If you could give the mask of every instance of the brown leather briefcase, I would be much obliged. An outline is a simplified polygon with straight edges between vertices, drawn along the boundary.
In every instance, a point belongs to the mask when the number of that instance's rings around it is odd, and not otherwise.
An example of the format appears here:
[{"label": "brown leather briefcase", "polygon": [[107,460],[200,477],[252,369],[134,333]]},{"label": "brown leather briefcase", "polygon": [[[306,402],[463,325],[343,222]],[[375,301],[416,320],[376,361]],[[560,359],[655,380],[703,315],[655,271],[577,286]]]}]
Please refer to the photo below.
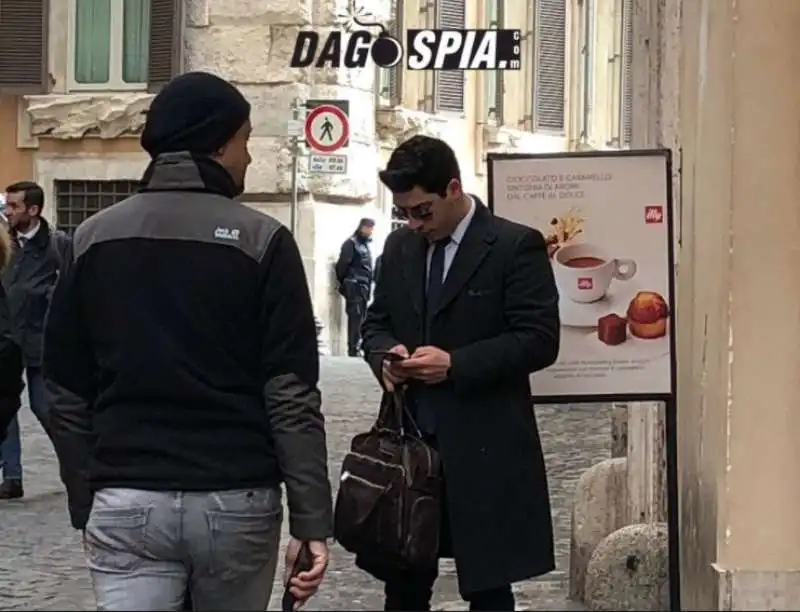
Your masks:
[{"label": "brown leather briefcase", "polygon": [[351,442],[351,449],[344,459],[335,509],[334,535],[337,541],[350,552],[380,559],[389,565],[401,568],[425,568],[435,564],[438,558],[442,487],[441,468],[438,452],[423,440],[407,409],[403,392],[384,393],[378,418],[371,431],[357,435]]}]

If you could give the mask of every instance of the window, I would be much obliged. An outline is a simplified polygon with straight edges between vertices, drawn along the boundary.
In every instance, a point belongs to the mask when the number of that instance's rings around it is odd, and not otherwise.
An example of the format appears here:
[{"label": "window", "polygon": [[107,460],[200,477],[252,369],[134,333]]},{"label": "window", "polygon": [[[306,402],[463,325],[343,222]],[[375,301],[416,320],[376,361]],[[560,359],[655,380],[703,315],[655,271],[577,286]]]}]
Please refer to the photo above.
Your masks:
[{"label": "window", "polygon": [[[393,68],[377,68],[377,80],[378,106],[391,108],[402,104],[402,79],[404,67],[404,58]],[[403,25],[402,0],[394,0],[392,4],[392,19],[387,27],[392,36],[403,42]]]},{"label": "window", "polygon": [[138,192],[140,185],[140,180],[88,180],[84,181],[62,180],[55,180],[55,202],[58,228],[72,234],[81,223],[97,212],[125,199]]},{"label": "window", "polygon": [[[445,71],[436,71],[433,78],[434,94],[433,98],[434,104],[434,112],[453,112],[462,113],[464,109],[464,72],[460,70],[449,70]],[[437,28],[458,29],[466,28],[465,0],[436,0],[435,7],[435,23]]]},{"label": "window", "polygon": [[[494,125],[503,125],[503,99],[504,87],[503,72],[494,70],[484,72],[484,98],[486,102],[487,122]],[[486,20],[487,28],[494,29],[500,29],[504,28],[503,9],[504,0],[486,0]]]},{"label": "window", "polygon": [[71,90],[139,90],[162,84],[180,72],[183,41],[183,0],[71,0],[61,0],[70,2],[68,48]]},{"label": "window", "polygon": [[528,4],[529,15],[526,21],[527,26],[521,42],[523,60],[529,67],[526,72],[525,103],[526,110],[518,124],[524,129],[532,131],[542,131],[563,134],[565,127],[565,110],[567,22],[567,0],[534,0]]},{"label": "window", "polygon": [[74,81],[78,86],[86,85],[101,86],[105,88],[124,89],[133,86],[146,86],[148,76],[149,50],[150,0],[74,0],[74,41],[72,52]]}]

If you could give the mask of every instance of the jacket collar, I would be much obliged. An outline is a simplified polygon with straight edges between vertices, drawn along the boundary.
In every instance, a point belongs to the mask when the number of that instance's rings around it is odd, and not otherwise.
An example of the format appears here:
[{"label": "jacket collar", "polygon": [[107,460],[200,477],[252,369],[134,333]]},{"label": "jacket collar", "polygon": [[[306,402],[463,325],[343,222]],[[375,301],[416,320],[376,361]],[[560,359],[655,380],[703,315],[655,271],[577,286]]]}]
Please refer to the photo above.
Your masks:
[{"label": "jacket collar", "polygon": [[[472,195],[474,207],[471,219],[466,227],[444,283],[437,310],[442,311],[455,298],[478,269],[489,252],[496,239],[492,223],[492,213],[477,196]],[[413,306],[421,317],[424,309],[426,269],[429,244],[425,238],[418,234],[411,234],[403,248],[403,256],[405,263],[403,271]]]},{"label": "jacket collar", "polygon": [[165,153],[158,156],[150,163],[142,178],[141,192],[176,191],[184,191],[212,193],[226,197],[233,198],[239,195],[239,191],[229,173],[219,164],[211,158],[202,156],[195,156],[187,151],[181,152]]},{"label": "jacket collar", "polygon": [[[37,230],[31,238],[25,241],[25,244],[29,244],[38,249],[44,249],[48,247],[50,243],[52,229],[47,221],[43,217],[39,217],[39,226]],[[16,237],[18,245],[20,236]]]}]

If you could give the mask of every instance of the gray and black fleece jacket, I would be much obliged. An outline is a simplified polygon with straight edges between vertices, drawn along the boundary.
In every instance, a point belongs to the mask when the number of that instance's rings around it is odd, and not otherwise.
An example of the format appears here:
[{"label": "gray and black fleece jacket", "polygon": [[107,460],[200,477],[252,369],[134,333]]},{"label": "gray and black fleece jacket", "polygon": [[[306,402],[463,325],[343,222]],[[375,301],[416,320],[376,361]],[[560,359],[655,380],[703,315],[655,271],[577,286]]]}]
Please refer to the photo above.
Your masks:
[{"label": "gray and black fleece jacket", "polygon": [[319,361],[314,316],[302,260],[293,235],[277,221],[233,200],[236,190],[228,173],[212,160],[179,153],[159,156],[144,175],[142,192],[91,217],[78,228],[53,295],[45,330],[43,369],[52,401],[51,426],[75,528],[85,527],[94,491],[108,486],[170,491],[209,491],[286,485],[292,535],[303,540],[328,538],[332,531],[331,490],[327,470],[326,437],[318,387]]}]

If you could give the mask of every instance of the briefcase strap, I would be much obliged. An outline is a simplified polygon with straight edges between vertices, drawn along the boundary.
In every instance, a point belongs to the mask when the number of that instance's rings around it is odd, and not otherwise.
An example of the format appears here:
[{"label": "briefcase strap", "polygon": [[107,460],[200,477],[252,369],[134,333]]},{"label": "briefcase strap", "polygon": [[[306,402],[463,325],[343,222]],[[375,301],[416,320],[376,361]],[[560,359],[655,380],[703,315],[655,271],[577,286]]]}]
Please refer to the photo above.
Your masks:
[{"label": "briefcase strap", "polygon": [[374,428],[380,430],[387,430],[402,434],[411,435],[420,439],[424,439],[422,433],[409,409],[405,395],[405,388],[397,388],[392,392],[384,392],[382,399],[378,417],[375,424]]}]

